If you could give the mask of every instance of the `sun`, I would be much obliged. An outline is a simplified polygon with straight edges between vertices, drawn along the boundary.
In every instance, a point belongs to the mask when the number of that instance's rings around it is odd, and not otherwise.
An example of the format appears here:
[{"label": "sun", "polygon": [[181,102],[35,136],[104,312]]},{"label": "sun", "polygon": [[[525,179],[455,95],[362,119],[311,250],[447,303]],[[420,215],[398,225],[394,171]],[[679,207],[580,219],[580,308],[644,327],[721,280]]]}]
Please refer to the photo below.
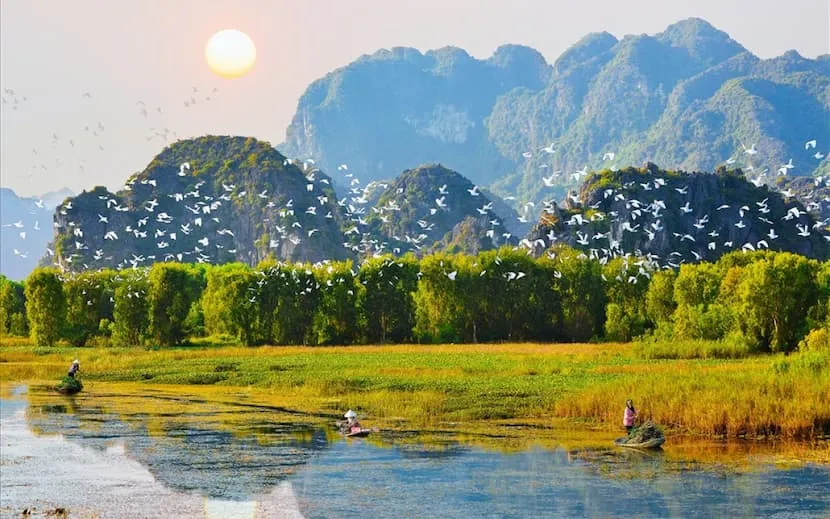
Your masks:
[{"label": "sun", "polygon": [[205,53],[208,66],[218,75],[229,78],[239,77],[247,73],[256,61],[256,49],[253,41],[246,33],[233,29],[226,29],[218,32],[209,39],[206,45]]}]

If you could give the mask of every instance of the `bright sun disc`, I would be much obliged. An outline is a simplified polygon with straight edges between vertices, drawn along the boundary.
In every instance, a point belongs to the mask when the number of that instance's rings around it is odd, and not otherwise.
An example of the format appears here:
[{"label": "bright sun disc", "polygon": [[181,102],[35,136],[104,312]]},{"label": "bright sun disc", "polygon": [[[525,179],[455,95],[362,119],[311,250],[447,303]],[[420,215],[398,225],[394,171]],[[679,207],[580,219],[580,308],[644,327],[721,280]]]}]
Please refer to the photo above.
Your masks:
[{"label": "bright sun disc", "polygon": [[243,32],[232,29],[228,29],[217,32],[208,40],[205,52],[208,65],[217,74],[224,77],[233,78],[242,76],[252,67],[256,59],[256,48],[251,38]]}]

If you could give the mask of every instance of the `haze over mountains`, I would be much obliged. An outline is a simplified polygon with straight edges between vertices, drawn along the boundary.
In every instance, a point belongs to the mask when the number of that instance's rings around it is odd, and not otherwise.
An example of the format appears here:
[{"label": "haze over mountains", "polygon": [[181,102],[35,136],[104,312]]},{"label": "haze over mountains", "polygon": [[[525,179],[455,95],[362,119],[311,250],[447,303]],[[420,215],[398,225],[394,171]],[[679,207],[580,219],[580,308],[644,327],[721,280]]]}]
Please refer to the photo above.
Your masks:
[{"label": "haze over mountains", "polygon": [[46,247],[53,237],[52,216],[55,207],[66,198],[73,194],[69,189],[63,189],[46,193],[38,197],[19,197],[10,189],[0,187],[0,250],[0,274],[13,279],[23,279],[34,268],[46,251]]},{"label": "haze over mountains", "polygon": [[[97,186],[60,204],[54,218],[53,256],[45,255],[53,230],[47,201],[19,203],[10,190],[3,190],[3,275],[23,279],[39,259],[71,270],[148,265],[156,261],[216,262],[239,261],[254,264],[270,256],[283,260],[360,259],[378,253],[474,252],[507,244],[522,246],[537,252],[555,243],[567,243],[594,255],[649,253],[672,263],[715,258],[730,249],[769,247],[826,258],[829,201],[830,143],[830,54],[811,61],[793,53],[762,61],[702,19],[677,22],[659,34],[617,38],[607,33],[588,34],[550,65],[532,48],[506,44],[485,60],[474,59],[461,49],[449,47],[425,53],[406,48],[376,51],[310,84],[279,151],[266,142],[244,137],[209,136],[179,141],[165,148],[140,174],[120,174],[128,183],[116,193]],[[740,169],[747,175],[689,176],[690,197],[680,197],[677,170],[714,172],[719,165]],[[618,185],[608,201],[596,178]],[[784,192],[783,196],[760,187],[762,181]],[[671,185],[658,194],[657,177]],[[632,169],[650,160],[660,166]],[[578,195],[565,195],[588,180]],[[543,209],[542,221],[528,234]]]},{"label": "haze over mountains", "polygon": [[497,192],[539,201],[553,193],[562,194],[561,186],[576,186],[588,170],[639,165],[649,160],[669,169],[710,171],[724,163],[772,179],[785,164],[789,175],[807,175],[827,171],[830,135],[830,54],[811,61],[792,51],[773,59],[762,61],[725,34],[701,19],[688,19],[672,25],[660,34],[627,36],[620,40],[605,32],[587,35],[549,65],[536,50],[519,46],[502,46],[487,60],[476,60],[460,49],[449,47],[423,54],[412,48],[394,48],[366,56],[315,81],[302,97],[282,150],[289,156],[315,159],[321,168],[330,172],[341,162],[352,164],[368,179],[389,178],[401,170],[423,162],[440,162],[466,175],[472,182],[493,186]]}]

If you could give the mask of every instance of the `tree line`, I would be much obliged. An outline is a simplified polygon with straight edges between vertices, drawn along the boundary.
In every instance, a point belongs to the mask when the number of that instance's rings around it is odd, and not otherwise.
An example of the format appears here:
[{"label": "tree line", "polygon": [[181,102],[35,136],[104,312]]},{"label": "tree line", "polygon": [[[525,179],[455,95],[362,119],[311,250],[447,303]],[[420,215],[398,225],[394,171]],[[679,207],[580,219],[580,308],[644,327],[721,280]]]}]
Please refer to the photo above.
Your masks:
[{"label": "tree line", "polygon": [[0,335],[29,335],[36,344],[44,347],[64,340],[74,345],[96,344],[173,346],[200,336],[227,335],[246,345],[277,344],[332,345],[367,343],[539,341],[543,342],[628,341],[634,338],[732,340],[744,342],[751,351],[793,351],[811,330],[822,330],[826,338],[830,297],[830,264],[790,253],[766,251],[727,254],[715,263],[683,264],[676,270],[660,270],[646,258],[618,258],[602,263],[568,247],[560,247],[538,259],[510,247],[471,255],[432,254],[419,259],[412,256],[371,258],[356,268],[350,261],[321,264],[289,264],[268,260],[253,268],[237,263],[218,265],[159,263],[145,269],[92,271],[69,275],[52,268],[37,268],[22,284],[0,277]]}]

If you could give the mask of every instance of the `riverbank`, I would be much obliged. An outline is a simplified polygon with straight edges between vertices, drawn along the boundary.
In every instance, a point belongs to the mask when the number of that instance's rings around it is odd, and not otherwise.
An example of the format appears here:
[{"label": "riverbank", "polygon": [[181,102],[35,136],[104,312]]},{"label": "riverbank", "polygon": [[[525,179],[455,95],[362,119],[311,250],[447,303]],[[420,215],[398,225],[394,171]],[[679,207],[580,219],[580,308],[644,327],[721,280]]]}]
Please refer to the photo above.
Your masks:
[{"label": "riverbank", "polygon": [[[563,516],[583,516],[586,501],[598,515],[616,514],[657,516],[722,515],[826,515],[827,443],[724,441],[672,437],[663,451],[643,452],[611,447],[612,432],[597,431],[581,426],[567,428],[568,419],[479,421],[462,425],[487,424],[478,431],[460,430],[445,422],[432,427],[387,429],[384,423],[371,417],[365,422],[382,427],[380,433],[349,441],[334,431],[329,414],[317,415],[275,407],[275,396],[262,389],[207,385],[144,385],[138,382],[94,382],[72,398],[50,391],[48,386],[19,385],[0,396],[0,427],[3,439],[4,493],[0,516],[17,516],[26,507],[37,517],[63,507],[71,516],[166,517],[291,516],[331,516],[342,510],[359,510],[370,494],[370,514],[381,515],[394,508],[396,516],[452,515],[463,508],[466,516],[511,515],[511,511],[531,509],[527,516],[545,515],[546,511],[567,509]],[[74,491],[82,479],[85,491]]]},{"label": "riverbank", "polygon": [[275,405],[333,416],[349,408],[384,423],[421,427],[440,424],[462,424],[473,430],[491,421],[515,421],[530,424],[556,419],[608,432],[618,431],[625,399],[633,398],[642,418],[665,425],[670,434],[700,437],[810,439],[826,437],[830,431],[830,381],[826,354],[763,355],[739,359],[648,360],[637,354],[634,346],[627,344],[519,344],[423,346],[417,345],[330,347],[192,347],[156,350],[115,348],[41,348],[5,342],[0,348],[0,379],[4,383],[51,383],[58,380],[73,358],[80,359],[85,386],[101,382],[132,382],[148,387],[171,385],[254,389],[272,399]]}]

